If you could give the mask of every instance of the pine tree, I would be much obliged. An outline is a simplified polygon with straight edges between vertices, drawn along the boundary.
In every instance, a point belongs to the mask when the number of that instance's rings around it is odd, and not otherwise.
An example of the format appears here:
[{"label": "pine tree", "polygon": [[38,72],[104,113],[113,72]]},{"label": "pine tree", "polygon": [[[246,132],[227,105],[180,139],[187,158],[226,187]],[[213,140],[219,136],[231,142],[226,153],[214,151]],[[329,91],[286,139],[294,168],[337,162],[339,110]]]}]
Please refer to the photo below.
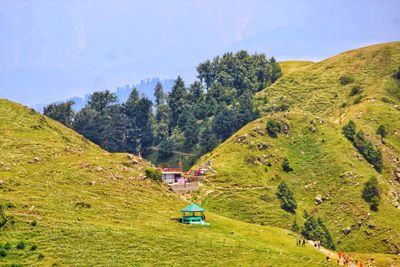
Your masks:
[{"label": "pine tree", "polygon": [[356,126],[354,122],[355,121],[350,120],[342,129],[342,133],[348,140],[353,141],[356,133]]},{"label": "pine tree", "polygon": [[277,190],[276,194],[279,199],[281,203],[281,206],[283,209],[292,213],[295,213],[296,207],[297,209],[297,204],[294,198],[293,194],[285,182],[281,182],[278,186],[278,190]]},{"label": "pine tree", "polygon": [[184,104],[186,104],[187,91],[183,80],[179,75],[168,97],[168,105],[170,109],[171,113],[171,128],[175,127],[177,125],[182,113],[184,106]]},{"label": "pine tree", "polygon": [[381,142],[384,143],[384,139],[387,135],[387,133],[386,129],[384,125],[380,125],[377,130],[377,134],[380,135],[381,139]]}]

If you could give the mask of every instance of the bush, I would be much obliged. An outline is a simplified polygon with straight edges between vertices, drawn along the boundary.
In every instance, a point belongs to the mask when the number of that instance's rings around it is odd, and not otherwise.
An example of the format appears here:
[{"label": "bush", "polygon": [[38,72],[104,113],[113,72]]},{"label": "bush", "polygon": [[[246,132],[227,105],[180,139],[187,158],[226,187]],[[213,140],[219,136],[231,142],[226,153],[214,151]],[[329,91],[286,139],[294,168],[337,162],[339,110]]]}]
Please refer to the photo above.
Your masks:
[{"label": "bush", "polygon": [[281,203],[281,208],[289,212],[294,213],[297,207],[297,204],[292,193],[289,188],[285,182],[281,182],[278,186],[278,190],[277,190],[276,194],[279,199]]},{"label": "bush", "polygon": [[297,223],[295,218],[292,224],[291,229],[293,232],[300,233],[300,228]]},{"label": "bush", "polygon": [[288,172],[292,171],[293,169],[290,165],[288,159],[285,157],[283,160],[282,167],[283,171]]},{"label": "bush", "polygon": [[24,241],[21,241],[17,243],[16,248],[19,250],[23,250],[24,249],[26,245]]},{"label": "bush", "polygon": [[278,134],[281,130],[281,125],[279,121],[273,119],[269,119],[266,126],[266,129],[268,133],[271,137],[276,138]]},{"label": "bush", "polygon": [[36,246],[35,244],[31,246],[30,251],[35,251],[37,248],[37,244]]},{"label": "bush", "polygon": [[42,254],[39,254],[38,257],[39,260],[41,260],[45,258],[46,257]]},{"label": "bush", "polygon": [[89,203],[85,203],[85,202],[81,200],[82,201],[78,201],[75,205],[75,207],[82,208],[91,208],[91,204]]},{"label": "bush", "polygon": [[9,242],[8,242],[4,245],[4,249],[6,250],[10,250],[12,247],[11,243]]},{"label": "bush", "polygon": [[0,258],[3,258],[7,256],[7,252],[4,248],[0,248]]},{"label": "bush", "polygon": [[349,76],[344,75],[342,76],[341,76],[339,80],[341,85],[344,85],[342,86],[349,84],[353,82],[354,80],[353,78]]},{"label": "bush", "polygon": [[0,228],[4,226],[6,224],[7,220],[7,219],[3,210],[3,208],[0,204]]},{"label": "bush", "polygon": [[362,194],[363,199],[370,205],[370,209],[377,212],[378,208],[380,199],[380,192],[378,184],[377,178],[373,176],[365,183],[364,188]]},{"label": "bush", "polygon": [[387,133],[386,129],[384,125],[380,125],[378,128],[376,133],[381,137],[381,140],[383,144],[383,137],[384,139],[387,135]]},{"label": "bush", "polygon": [[33,227],[37,225],[37,221],[35,220],[34,219],[31,223],[30,222],[31,226],[33,226]]},{"label": "bush", "polygon": [[364,157],[369,163],[373,165],[375,169],[379,172],[381,172],[382,166],[382,152],[377,148],[369,141],[366,140],[363,131],[358,131],[355,135],[356,129],[355,123],[353,121],[349,121],[349,123],[342,128],[342,133],[345,137],[351,141],[353,145]]},{"label": "bush", "polygon": [[398,80],[400,80],[400,67],[393,73],[393,77]]},{"label": "bush", "polygon": [[361,101],[363,97],[364,96],[360,95],[355,99],[354,98],[353,104],[359,104]]},{"label": "bush", "polygon": [[362,88],[360,86],[356,85],[357,86],[353,86],[349,94],[350,97],[361,93],[362,92]]},{"label": "bush", "polygon": [[342,133],[348,140],[353,141],[356,133],[356,126],[354,122],[355,121],[350,120],[342,129]]},{"label": "bush", "polygon": [[303,216],[305,220],[303,227],[301,229],[301,234],[307,239],[315,240],[319,240],[323,246],[324,246],[331,249],[335,249],[335,245],[333,241],[332,237],[329,231],[323,222],[320,218],[316,218],[313,216],[311,216],[305,211]]},{"label": "bush", "polygon": [[161,181],[162,179],[162,173],[156,169],[152,168],[149,168],[145,170],[146,177],[153,180],[157,181]]}]

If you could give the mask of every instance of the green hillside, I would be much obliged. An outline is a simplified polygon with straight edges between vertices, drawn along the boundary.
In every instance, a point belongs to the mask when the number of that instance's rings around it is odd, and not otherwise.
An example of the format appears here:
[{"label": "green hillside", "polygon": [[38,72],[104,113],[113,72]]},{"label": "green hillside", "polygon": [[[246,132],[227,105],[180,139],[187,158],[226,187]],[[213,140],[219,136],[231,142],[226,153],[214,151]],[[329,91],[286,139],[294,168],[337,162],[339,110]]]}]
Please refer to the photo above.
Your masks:
[{"label": "green hillside", "polygon": [[311,61],[283,61],[278,63],[281,69],[283,75],[285,75],[293,71],[307,66],[313,64],[313,62]]},{"label": "green hillside", "polygon": [[210,266],[283,266],[320,266],[325,259],[324,255],[309,247],[304,248],[296,247],[294,233],[277,228],[255,225],[229,219],[207,212],[206,217],[211,226],[203,227],[183,225],[178,222],[180,208],[187,204],[161,185],[144,178],[144,169],[151,165],[139,158],[126,154],[110,154],[64,126],[23,106],[0,99],[0,203],[7,220],[0,228],[0,265],[59,266],[181,266],[205,265]]},{"label": "green hillside", "polygon": [[[311,64],[285,72],[288,67],[283,67],[284,76],[275,83],[258,94],[257,101],[264,117],[248,124],[221,145],[201,158],[196,165],[211,165],[216,174],[211,172],[202,192],[194,197],[212,211],[233,218],[257,224],[278,226],[290,229],[294,219],[301,226],[304,220],[302,215],[304,210],[321,218],[330,231],[338,249],[349,251],[391,253],[396,254],[400,252],[400,221],[395,218],[400,216],[399,202],[400,186],[395,173],[400,166],[400,109],[400,83],[393,75],[400,65],[400,43],[389,43],[350,51],[317,63]],[[377,172],[341,133],[342,128],[350,119],[355,121],[357,128],[365,132],[367,139],[383,152],[383,169],[381,173]],[[361,197],[364,184],[372,176],[377,176],[382,197],[378,212],[370,210],[368,205]],[[296,215],[282,209],[276,195],[277,185],[284,180],[293,192],[298,206]],[[270,137],[265,130],[267,121],[273,119],[286,128],[275,138]],[[375,131],[382,123],[387,130],[388,134],[383,145]],[[289,172],[282,171],[282,163],[286,156],[293,170]],[[356,95],[351,96],[351,92],[357,86]],[[322,203],[316,205],[316,198],[321,199]]]}]

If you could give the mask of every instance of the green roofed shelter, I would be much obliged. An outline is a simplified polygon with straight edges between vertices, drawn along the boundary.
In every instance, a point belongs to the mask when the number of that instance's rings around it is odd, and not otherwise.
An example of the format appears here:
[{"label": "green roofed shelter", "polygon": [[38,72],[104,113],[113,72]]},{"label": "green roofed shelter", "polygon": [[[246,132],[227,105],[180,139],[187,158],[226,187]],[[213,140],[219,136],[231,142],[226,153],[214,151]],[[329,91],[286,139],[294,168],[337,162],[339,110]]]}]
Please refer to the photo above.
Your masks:
[{"label": "green roofed shelter", "polygon": [[182,223],[189,224],[206,224],[205,220],[205,216],[204,213],[205,209],[193,203],[181,209],[182,215]]}]

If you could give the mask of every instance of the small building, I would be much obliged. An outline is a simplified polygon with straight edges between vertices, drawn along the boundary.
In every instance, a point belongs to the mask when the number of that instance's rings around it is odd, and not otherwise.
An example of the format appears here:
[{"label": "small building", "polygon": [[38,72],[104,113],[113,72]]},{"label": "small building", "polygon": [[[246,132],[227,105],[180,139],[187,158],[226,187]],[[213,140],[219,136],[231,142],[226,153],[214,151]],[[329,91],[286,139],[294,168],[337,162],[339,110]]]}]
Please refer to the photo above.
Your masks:
[{"label": "small building", "polygon": [[165,183],[170,184],[178,182],[179,180],[182,176],[182,171],[178,169],[167,168],[169,169],[162,170],[162,181]]},{"label": "small building", "polygon": [[181,209],[182,215],[181,222],[187,224],[198,224],[207,225],[205,215],[204,216],[205,209],[193,203]]}]

